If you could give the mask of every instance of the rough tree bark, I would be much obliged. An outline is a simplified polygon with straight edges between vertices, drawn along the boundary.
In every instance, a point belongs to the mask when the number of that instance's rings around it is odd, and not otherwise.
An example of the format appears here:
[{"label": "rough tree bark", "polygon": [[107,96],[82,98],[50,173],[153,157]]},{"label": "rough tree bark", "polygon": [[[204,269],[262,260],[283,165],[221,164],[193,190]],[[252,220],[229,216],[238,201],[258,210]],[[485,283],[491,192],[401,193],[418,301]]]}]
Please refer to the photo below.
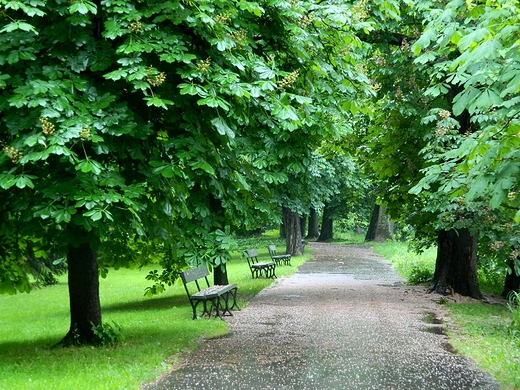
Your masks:
[{"label": "rough tree bark", "polygon": [[309,239],[316,239],[319,235],[319,224],[318,215],[315,209],[311,207],[308,222],[308,232],[306,238]]},{"label": "rough tree bark", "polygon": [[452,293],[456,293],[478,299],[482,298],[477,279],[477,235],[472,233],[467,229],[460,229],[460,230],[438,231],[438,244],[436,264],[433,283],[428,290],[429,293],[434,292],[445,295]]},{"label": "rough tree bark", "polygon": [[279,227],[279,234],[280,238],[285,239],[286,239],[286,234],[284,222],[282,222]]},{"label": "rough tree bark", "polygon": [[67,254],[68,270],[68,282],[70,305],[70,328],[67,334],[59,344],[64,346],[69,345],[77,345],[92,344],[94,335],[92,327],[101,325],[101,309],[99,295],[99,284],[98,267],[96,255],[89,243],[84,243],[76,247],[71,245]]},{"label": "rough tree bark", "polygon": [[303,216],[301,217],[300,218],[300,225],[302,239],[304,237],[306,232],[307,218]]},{"label": "rough tree bark", "polygon": [[221,265],[214,267],[213,277],[215,286],[216,285],[225,285],[229,284],[227,271],[226,264],[221,264]]},{"label": "rough tree bark", "polygon": [[[208,197],[210,208],[215,219],[225,220],[225,211],[221,200],[217,198],[211,193]],[[213,267],[213,279],[215,285],[225,285],[229,284],[227,271],[226,264],[222,264]]]},{"label": "rough tree bark", "polygon": [[370,224],[365,237],[365,241],[385,242],[388,239],[392,239],[394,230],[393,223],[389,219],[385,212],[385,208],[381,206],[376,204],[374,207],[371,219]]},{"label": "rough tree bark", "polygon": [[283,216],[285,229],[286,249],[286,253],[295,256],[299,256],[303,254],[302,234],[301,233],[300,218],[297,212],[291,211],[289,208],[285,207],[283,209]]},{"label": "rough tree bark", "polygon": [[504,289],[501,296],[507,297],[511,292],[520,292],[520,275],[516,275],[514,264],[514,260],[511,260],[508,265],[509,271],[506,275],[504,285]]},{"label": "rough tree bark", "polygon": [[333,221],[330,207],[327,203],[324,208],[322,219],[322,225],[321,229],[320,234],[317,240],[319,242],[325,242],[330,240],[333,239]]}]

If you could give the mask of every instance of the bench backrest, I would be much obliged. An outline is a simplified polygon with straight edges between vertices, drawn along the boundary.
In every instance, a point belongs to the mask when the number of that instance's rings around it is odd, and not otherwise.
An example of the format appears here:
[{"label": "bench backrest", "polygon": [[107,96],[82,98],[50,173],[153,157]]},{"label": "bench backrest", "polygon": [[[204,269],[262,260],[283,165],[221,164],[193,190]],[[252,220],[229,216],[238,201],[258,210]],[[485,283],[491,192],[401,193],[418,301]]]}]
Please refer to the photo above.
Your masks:
[{"label": "bench backrest", "polygon": [[277,254],[276,250],[276,246],[274,245],[270,245],[267,247],[269,252],[270,256],[276,256]]},{"label": "bench backrest", "polygon": [[186,271],[180,272],[180,275],[184,283],[188,283],[205,277],[209,275],[209,271],[205,265],[203,265],[196,268],[193,268]]},{"label": "bench backrest", "polygon": [[209,271],[205,265],[185,271],[179,273],[189,297],[190,294],[186,285],[191,282],[195,282],[195,283],[199,292],[201,289],[198,282],[199,279],[205,279],[207,287],[210,287],[207,277],[209,275]]},{"label": "bench backrest", "polygon": [[250,265],[258,262],[258,253],[256,249],[250,249],[244,251],[244,254],[247,260]]}]

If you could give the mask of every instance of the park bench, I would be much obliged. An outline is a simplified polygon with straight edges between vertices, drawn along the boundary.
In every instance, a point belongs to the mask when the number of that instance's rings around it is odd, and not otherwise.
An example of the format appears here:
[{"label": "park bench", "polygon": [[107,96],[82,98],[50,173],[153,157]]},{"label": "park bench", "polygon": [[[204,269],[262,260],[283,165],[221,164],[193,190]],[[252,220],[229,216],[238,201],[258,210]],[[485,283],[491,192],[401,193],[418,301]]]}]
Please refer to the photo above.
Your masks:
[{"label": "park bench", "polygon": [[[211,317],[213,313],[220,318],[224,315],[232,316],[231,309],[238,309],[236,302],[236,296],[237,288],[236,284],[220,285],[215,285],[211,286],[208,280],[209,271],[205,265],[185,271],[179,273],[182,280],[193,311],[193,319],[197,319],[197,307],[201,302],[203,310],[201,316],[206,316]],[[195,284],[197,291],[190,294],[190,288],[194,291],[193,284]],[[201,288],[202,280],[205,280],[206,286]],[[194,282],[189,288],[188,284]]]},{"label": "park bench", "polygon": [[253,278],[258,278],[263,275],[267,278],[276,278],[275,271],[276,267],[276,263],[274,261],[266,262],[260,262],[258,259],[258,254],[256,249],[250,249],[243,252],[246,258]]},{"label": "park bench", "polygon": [[267,248],[269,252],[269,254],[272,260],[278,265],[282,263],[290,266],[291,256],[291,254],[277,254],[277,250],[275,245],[269,245]]}]

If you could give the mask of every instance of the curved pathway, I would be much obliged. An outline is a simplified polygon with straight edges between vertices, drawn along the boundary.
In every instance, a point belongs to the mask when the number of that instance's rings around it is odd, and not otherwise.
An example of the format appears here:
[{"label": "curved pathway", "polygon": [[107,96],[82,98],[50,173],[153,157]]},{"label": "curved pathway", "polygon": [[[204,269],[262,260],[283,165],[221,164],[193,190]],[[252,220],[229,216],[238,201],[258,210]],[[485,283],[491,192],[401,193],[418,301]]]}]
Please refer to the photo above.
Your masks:
[{"label": "curved pathway", "polygon": [[442,318],[442,307],[434,302],[434,297],[424,294],[424,289],[402,285],[403,280],[367,246],[344,246],[328,244],[310,243],[315,250],[315,257],[301,266],[295,275],[281,279],[255,297],[249,306],[228,319],[231,331],[225,338],[203,341],[198,350],[180,357],[180,362],[173,370],[155,382],[145,386],[142,390],[161,389],[320,389],[407,389],[412,390],[429,389],[499,389],[499,386],[489,374],[479,371],[473,360],[454,355],[443,331]]}]

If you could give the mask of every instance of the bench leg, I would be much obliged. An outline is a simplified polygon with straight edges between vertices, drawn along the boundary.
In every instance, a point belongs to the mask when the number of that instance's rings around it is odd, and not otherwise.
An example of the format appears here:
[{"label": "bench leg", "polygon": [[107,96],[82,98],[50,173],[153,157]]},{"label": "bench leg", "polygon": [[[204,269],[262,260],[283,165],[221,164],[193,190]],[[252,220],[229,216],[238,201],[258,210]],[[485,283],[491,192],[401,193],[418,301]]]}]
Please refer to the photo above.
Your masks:
[{"label": "bench leg", "polygon": [[209,317],[211,317],[211,313],[212,307],[211,305],[208,311],[208,300],[204,299],[203,301],[202,299],[203,305],[204,310],[203,308],[202,316],[207,315]]},{"label": "bench leg", "polygon": [[202,301],[198,300],[191,300],[190,298],[191,307],[192,305],[193,315],[193,320],[197,319],[197,308],[198,304]]},{"label": "bench leg", "polygon": [[276,262],[275,264],[268,266],[263,269],[266,278],[277,278],[276,274],[275,276]]},{"label": "bench leg", "polygon": [[260,268],[253,268],[251,269],[252,275],[253,280],[255,278],[260,278],[260,277],[262,273],[262,269]]},{"label": "bench leg", "polygon": [[237,288],[235,288],[229,292],[231,295],[233,300],[233,304],[232,305],[229,309],[230,310],[235,310],[233,309],[240,310],[240,309],[236,301]]},{"label": "bench leg", "polygon": [[[237,288],[234,288],[234,289],[227,292],[222,295],[222,298],[224,305],[222,308],[222,316],[226,315],[231,316],[233,316],[231,310],[236,309],[240,310],[236,302],[236,298]],[[230,299],[232,299],[232,304],[230,307]]]}]

